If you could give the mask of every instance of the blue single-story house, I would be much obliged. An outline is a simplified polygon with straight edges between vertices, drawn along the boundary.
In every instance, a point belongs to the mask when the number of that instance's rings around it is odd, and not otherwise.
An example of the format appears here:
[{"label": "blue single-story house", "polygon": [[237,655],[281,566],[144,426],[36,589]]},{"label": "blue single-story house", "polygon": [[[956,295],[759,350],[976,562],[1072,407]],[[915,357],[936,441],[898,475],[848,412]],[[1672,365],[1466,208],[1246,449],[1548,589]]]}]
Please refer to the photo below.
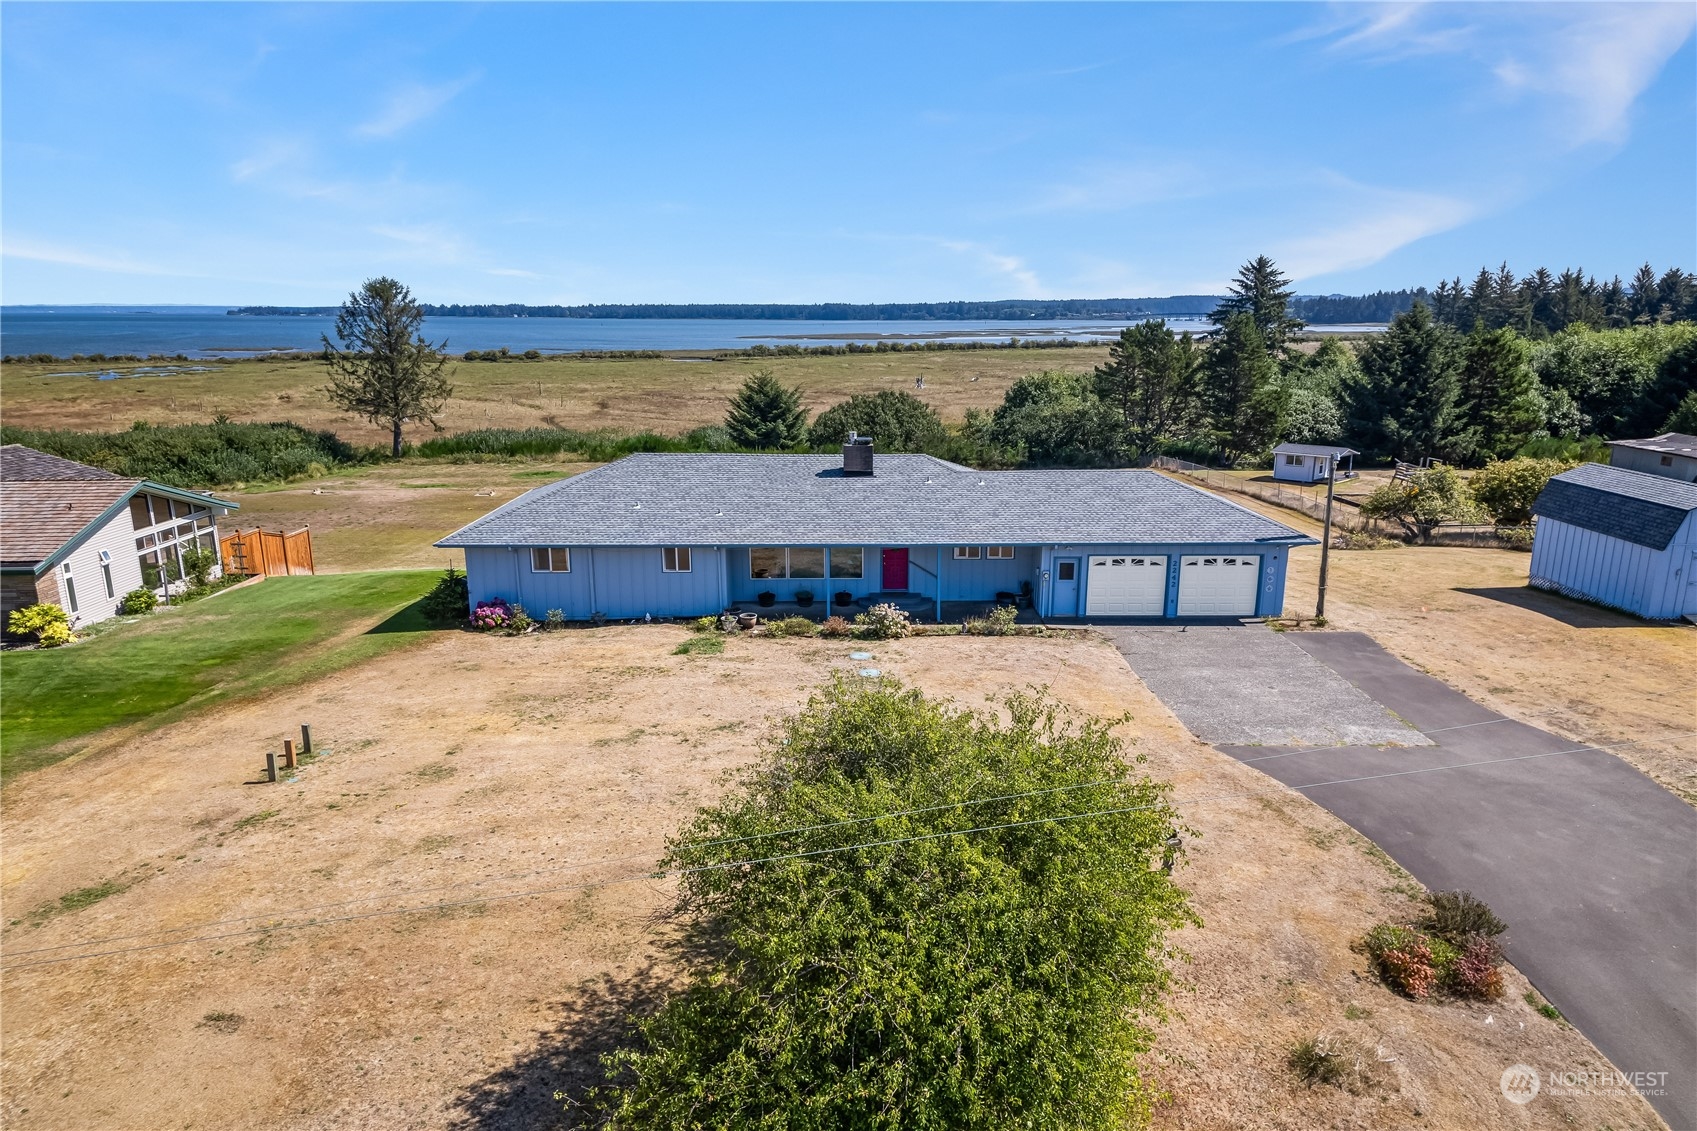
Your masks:
[{"label": "blue single-story house", "polygon": [[702,616],[768,601],[846,615],[886,599],[942,617],[944,602],[992,602],[1018,596],[1042,618],[1264,616],[1282,613],[1287,551],[1315,540],[1209,492],[1146,470],[980,472],[926,455],[874,455],[869,441],[860,437],[844,445],[844,455],[638,454],[527,493],[436,543],[464,549],[471,601],[505,599],[537,615],[558,608],[570,619]]},{"label": "blue single-story house", "polygon": [[1697,613],[1697,483],[1622,467],[1587,463],[1552,477],[1531,508],[1536,519],[1529,580],[1532,586],[1587,599],[1652,620],[1677,620]]}]

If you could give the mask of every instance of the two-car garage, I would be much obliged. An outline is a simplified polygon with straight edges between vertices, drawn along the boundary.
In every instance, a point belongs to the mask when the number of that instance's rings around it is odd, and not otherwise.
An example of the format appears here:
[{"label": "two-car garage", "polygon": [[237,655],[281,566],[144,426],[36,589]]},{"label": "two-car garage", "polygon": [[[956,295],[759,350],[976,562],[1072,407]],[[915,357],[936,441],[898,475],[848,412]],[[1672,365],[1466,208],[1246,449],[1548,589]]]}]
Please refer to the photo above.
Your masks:
[{"label": "two-car garage", "polygon": [[[1169,558],[1165,555],[1092,555],[1088,561],[1085,610],[1087,616],[1158,617],[1166,615]],[[1253,616],[1256,611],[1260,559],[1258,555],[1181,555],[1179,564],[1177,616]]]}]

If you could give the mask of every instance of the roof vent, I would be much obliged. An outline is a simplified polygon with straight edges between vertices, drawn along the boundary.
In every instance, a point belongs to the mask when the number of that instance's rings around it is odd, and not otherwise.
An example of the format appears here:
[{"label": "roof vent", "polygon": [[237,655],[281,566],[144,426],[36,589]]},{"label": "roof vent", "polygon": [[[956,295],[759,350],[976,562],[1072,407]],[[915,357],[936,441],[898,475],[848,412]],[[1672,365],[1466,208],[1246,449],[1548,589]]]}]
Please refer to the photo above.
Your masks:
[{"label": "roof vent", "polygon": [[845,476],[872,476],[874,472],[874,446],[872,437],[864,437],[852,431],[842,446],[842,454],[843,460],[842,471]]}]

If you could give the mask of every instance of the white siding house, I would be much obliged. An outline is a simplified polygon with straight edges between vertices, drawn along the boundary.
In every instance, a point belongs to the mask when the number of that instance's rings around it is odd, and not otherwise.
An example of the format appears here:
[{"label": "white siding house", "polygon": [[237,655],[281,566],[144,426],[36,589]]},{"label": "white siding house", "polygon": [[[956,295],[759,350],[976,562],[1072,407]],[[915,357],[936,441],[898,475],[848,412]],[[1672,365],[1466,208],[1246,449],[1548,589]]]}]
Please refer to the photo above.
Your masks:
[{"label": "white siding house", "polygon": [[1553,478],[1532,507],[1536,520],[1530,575],[1530,585],[1593,601],[1656,621],[1697,615],[1697,496],[1697,484],[1611,466],[1587,463]]},{"label": "white siding house", "polygon": [[0,447],[0,610],[0,614],[35,603],[59,604],[69,615],[73,626],[87,626],[115,615],[126,592],[145,587],[161,595],[183,589],[182,551],[196,545],[217,551],[217,519],[238,505],[209,495],[122,476],[15,445]]},{"label": "white siding house", "polygon": [[1673,478],[1689,482],[1697,481],[1697,436],[1675,433],[1668,433],[1646,439],[1609,441],[1611,466]]},{"label": "white siding house", "polygon": [[1351,474],[1353,456],[1359,453],[1345,447],[1283,443],[1273,449],[1273,477],[1277,480],[1307,484],[1326,481],[1329,468],[1337,467],[1338,462],[1347,458],[1350,462]]}]

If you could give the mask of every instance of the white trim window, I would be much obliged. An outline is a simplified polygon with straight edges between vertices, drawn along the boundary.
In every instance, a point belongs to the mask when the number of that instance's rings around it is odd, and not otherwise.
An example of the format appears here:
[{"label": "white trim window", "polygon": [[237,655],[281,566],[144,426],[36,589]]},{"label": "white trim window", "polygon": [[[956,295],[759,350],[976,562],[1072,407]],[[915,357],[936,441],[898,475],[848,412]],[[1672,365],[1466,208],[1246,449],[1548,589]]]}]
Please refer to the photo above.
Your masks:
[{"label": "white trim window", "polygon": [[750,578],[758,580],[779,579],[821,579],[825,578],[823,547],[751,547],[749,561]]},{"label": "white trim window", "polygon": [[564,573],[570,571],[570,550],[564,547],[533,547],[531,551],[532,561],[532,572],[549,572]]},{"label": "white trim window", "polygon": [[66,601],[66,606],[69,612],[74,615],[79,612],[78,601],[72,571],[72,565],[66,561],[61,568],[61,585]]},{"label": "white trim window", "polygon": [[663,572],[672,573],[684,573],[691,572],[692,566],[690,547],[662,547],[662,564]]},{"label": "white trim window", "polygon": [[955,546],[953,556],[956,560],[976,560],[982,557],[981,546]]},{"label": "white trim window", "polygon": [[985,550],[985,558],[992,559],[1012,560],[1015,556],[1015,548],[1011,546],[987,546]]},{"label": "white trim window", "polygon": [[107,599],[115,599],[115,588],[111,565],[111,553],[107,550],[102,550],[97,554],[103,579]]},{"label": "white trim window", "polygon": [[1303,455],[1287,454],[1284,457],[1284,463],[1288,466],[1302,467],[1305,461]]},{"label": "white trim window", "polygon": [[830,576],[834,579],[857,580],[864,578],[864,547],[831,547],[830,566]]}]

